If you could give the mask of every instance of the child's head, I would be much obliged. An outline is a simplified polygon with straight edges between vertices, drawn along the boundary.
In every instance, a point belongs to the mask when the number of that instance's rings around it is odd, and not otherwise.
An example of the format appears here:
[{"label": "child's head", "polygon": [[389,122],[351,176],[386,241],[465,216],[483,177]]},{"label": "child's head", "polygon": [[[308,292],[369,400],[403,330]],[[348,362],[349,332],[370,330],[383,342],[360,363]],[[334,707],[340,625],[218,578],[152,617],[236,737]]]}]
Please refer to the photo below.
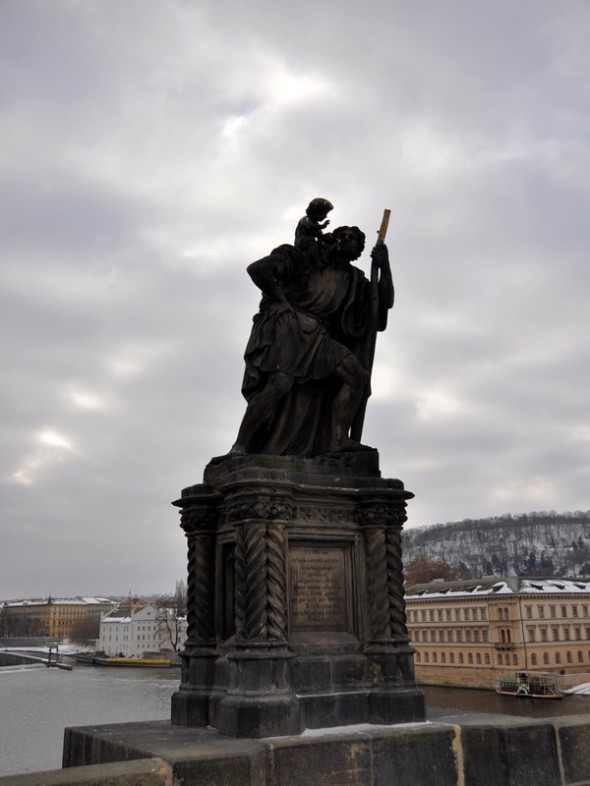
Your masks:
[{"label": "child's head", "polygon": [[309,204],[306,210],[307,216],[311,219],[317,221],[325,219],[328,213],[333,209],[333,205],[328,200],[321,198],[314,198]]}]

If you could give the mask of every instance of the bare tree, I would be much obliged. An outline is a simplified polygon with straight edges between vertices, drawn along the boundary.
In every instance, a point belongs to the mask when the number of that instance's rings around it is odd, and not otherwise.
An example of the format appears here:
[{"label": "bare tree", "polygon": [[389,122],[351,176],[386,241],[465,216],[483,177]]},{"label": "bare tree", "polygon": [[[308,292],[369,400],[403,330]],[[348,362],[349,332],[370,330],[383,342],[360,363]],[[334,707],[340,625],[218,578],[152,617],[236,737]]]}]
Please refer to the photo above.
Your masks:
[{"label": "bare tree", "polygon": [[162,600],[159,605],[159,609],[157,620],[159,625],[160,643],[163,648],[168,648],[169,644],[175,653],[182,649],[185,637],[186,626],[187,594],[185,582],[181,580],[176,583],[174,595],[170,598]]}]

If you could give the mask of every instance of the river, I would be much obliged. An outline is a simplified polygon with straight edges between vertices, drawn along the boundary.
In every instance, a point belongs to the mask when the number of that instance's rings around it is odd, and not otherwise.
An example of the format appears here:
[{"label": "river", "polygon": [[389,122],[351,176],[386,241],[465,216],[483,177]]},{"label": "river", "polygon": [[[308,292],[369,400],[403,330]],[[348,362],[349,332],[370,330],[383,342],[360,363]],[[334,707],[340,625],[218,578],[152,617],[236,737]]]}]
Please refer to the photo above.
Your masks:
[{"label": "river", "polygon": [[547,700],[501,696],[492,691],[463,688],[454,688],[430,686],[422,686],[426,700],[429,719],[433,721],[444,715],[470,713],[487,713],[538,718],[546,718],[567,715],[590,714],[590,696],[565,696],[559,700]]},{"label": "river", "polygon": [[16,670],[11,667],[0,669],[0,775],[61,768],[64,727],[147,720],[155,720],[170,717],[170,698],[180,682],[180,673],[178,669],[127,668],[123,669],[86,667],[80,666],[68,671],[41,666],[34,668],[26,667]]},{"label": "river", "polygon": [[[0,668],[0,775],[60,768],[61,764],[64,727],[170,718],[170,697],[178,686],[180,675],[177,669],[97,668],[80,666],[71,671],[42,667]],[[498,696],[493,692],[467,689],[426,687],[425,691],[430,720],[452,712],[481,712],[522,715],[534,717],[590,713],[590,697],[569,696],[559,701],[521,700]]]}]

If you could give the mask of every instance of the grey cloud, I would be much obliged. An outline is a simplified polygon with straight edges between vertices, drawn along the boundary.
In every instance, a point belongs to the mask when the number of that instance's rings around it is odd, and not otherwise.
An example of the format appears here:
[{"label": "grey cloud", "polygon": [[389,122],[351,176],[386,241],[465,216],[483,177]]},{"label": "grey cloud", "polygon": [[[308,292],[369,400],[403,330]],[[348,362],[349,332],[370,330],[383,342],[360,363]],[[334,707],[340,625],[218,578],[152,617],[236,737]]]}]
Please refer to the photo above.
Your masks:
[{"label": "grey cloud", "polygon": [[[206,461],[230,448],[242,415],[242,355],[259,295],[245,272],[246,265],[290,237],[310,197],[324,195],[334,202],[333,222],[360,225],[372,241],[384,206],[392,209],[389,243],[397,289],[397,305],[376,350],[384,381],[368,407],[365,440],[380,449],[383,474],[401,477],[417,497],[409,505],[409,526],[534,509],[587,509],[589,424],[587,404],[588,159],[587,11],[585,3],[502,2],[486,7],[462,0],[416,4],[382,1],[284,5],[258,0],[243,6],[230,1],[78,4],[21,0],[0,7],[0,90],[3,96],[0,163],[1,238],[0,300],[4,356],[2,405],[8,419],[1,461],[4,537],[0,563],[0,598],[51,593],[167,591],[184,572],[184,543],[170,502],[183,486],[199,481]],[[14,482],[19,467],[31,483]]]}]

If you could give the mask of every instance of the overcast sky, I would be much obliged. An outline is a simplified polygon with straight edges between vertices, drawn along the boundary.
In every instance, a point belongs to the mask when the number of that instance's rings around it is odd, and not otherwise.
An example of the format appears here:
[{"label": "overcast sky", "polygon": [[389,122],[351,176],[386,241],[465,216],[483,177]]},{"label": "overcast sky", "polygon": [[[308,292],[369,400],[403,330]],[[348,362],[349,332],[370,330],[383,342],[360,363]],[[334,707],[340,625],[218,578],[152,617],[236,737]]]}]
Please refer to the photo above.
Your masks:
[{"label": "overcast sky", "polygon": [[333,201],[332,226],[357,223],[374,240],[384,207],[392,210],[388,240],[397,296],[387,332],[379,337],[364,441],[379,448],[383,475],[400,478],[417,497],[409,505],[409,526],[539,510],[590,509],[589,317],[590,267],[590,4],[585,0],[429,0],[299,1],[249,0],[0,0],[0,207],[2,370],[0,599],[53,595],[168,592],[185,573],[185,544],[172,501],[184,486],[199,482],[209,458],[228,452],[245,408],[240,391],[244,349],[259,297],[245,267],[291,236],[310,198],[321,196]]}]

